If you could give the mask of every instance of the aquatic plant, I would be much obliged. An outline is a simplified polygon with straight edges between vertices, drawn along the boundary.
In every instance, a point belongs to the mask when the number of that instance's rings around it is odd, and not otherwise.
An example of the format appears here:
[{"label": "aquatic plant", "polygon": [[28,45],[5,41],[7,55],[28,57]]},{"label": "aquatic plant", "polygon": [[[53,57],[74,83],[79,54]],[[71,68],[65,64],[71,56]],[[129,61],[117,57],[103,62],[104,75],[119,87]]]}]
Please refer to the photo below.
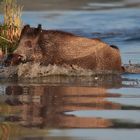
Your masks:
[{"label": "aquatic plant", "polygon": [[22,10],[23,6],[20,6],[17,2],[17,0],[3,0],[2,4],[3,14],[3,19],[4,19],[2,24],[0,24],[0,47],[4,53],[11,52],[16,48],[19,37],[21,32],[22,22],[21,16],[22,14]]}]

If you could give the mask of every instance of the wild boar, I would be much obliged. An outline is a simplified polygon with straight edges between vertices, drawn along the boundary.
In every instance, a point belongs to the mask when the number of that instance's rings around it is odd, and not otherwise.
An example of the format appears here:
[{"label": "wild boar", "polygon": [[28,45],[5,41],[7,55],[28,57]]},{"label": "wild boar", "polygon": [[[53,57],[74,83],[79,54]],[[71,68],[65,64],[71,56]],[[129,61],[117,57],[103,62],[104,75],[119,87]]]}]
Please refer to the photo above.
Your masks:
[{"label": "wild boar", "polygon": [[[99,39],[94,39],[78,36],[71,33],[55,30],[42,30],[41,24],[40,26],[39,24],[37,28],[30,27],[29,25],[26,25],[22,30],[18,47],[17,48],[14,52],[14,55],[18,58],[20,58],[16,60],[19,61],[23,60],[26,62],[30,61],[35,62],[40,62],[41,65],[46,65],[52,64],[61,65],[65,64],[70,65],[78,65],[76,66],[86,69],[97,70],[108,70],[120,72],[122,71],[121,62],[121,58],[119,49],[115,46],[111,46],[108,44],[104,42]],[[19,57],[16,56],[19,55]],[[21,58],[22,55],[22,60]]]}]

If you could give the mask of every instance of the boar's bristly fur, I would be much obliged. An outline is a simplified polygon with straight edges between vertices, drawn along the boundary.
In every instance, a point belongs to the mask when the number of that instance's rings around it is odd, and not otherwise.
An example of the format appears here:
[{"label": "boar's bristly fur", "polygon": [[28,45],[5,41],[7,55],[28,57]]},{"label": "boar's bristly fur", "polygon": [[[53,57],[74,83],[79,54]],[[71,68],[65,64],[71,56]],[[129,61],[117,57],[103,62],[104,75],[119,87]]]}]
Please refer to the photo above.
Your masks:
[{"label": "boar's bristly fur", "polygon": [[42,30],[41,25],[40,26],[39,24],[37,28],[30,27],[29,25],[25,25],[23,29],[21,35],[19,45],[17,49],[15,50],[14,54],[18,54],[24,58],[28,63],[28,61],[39,62],[43,65],[53,64],[60,65],[66,64],[71,65],[76,65],[82,68],[96,70],[108,70],[119,71],[119,72],[122,70],[121,65],[121,60],[120,53],[119,49],[115,46],[113,45],[111,46],[104,42],[98,39],[92,39],[84,37],[74,35],[74,34],[61,31],[53,30]]}]

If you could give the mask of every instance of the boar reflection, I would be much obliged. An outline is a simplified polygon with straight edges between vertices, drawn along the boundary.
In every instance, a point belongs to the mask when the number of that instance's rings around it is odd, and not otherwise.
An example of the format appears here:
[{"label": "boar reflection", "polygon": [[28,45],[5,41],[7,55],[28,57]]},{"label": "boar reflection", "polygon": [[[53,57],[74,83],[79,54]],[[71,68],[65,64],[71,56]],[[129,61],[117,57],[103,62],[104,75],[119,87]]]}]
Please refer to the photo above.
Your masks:
[{"label": "boar reflection", "polygon": [[6,90],[6,95],[7,93],[8,97],[6,101],[8,104],[17,108],[20,110],[20,114],[17,116],[10,116],[8,119],[12,121],[14,119],[20,123],[22,125],[28,127],[34,127],[45,128],[43,127],[52,128],[105,128],[110,127],[113,125],[111,121],[107,119],[97,118],[81,117],[77,117],[73,115],[66,115],[65,113],[69,111],[84,110],[91,110],[114,109],[120,109],[122,105],[118,104],[115,104],[109,101],[105,100],[106,97],[118,97],[121,95],[117,94],[109,94],[105,88],[87,87],[63,87],[35,86],[27,86],[23,87],[19,86],[9,86]]}]

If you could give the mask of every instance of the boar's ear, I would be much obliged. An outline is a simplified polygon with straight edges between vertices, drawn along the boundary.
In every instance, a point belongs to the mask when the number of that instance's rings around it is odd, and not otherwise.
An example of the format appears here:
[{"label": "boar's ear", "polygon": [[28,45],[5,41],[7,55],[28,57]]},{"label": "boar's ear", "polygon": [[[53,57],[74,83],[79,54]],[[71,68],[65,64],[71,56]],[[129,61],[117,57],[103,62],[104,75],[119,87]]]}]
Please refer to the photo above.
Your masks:
[{"label": "boar's ear", "polygon": [[21,36],[27,32],[28,32],[29,28],[30,30],[30,25],[25,25],[22,30],[21,32]]},{"label": "boar's ear", "polygon": [[38,30],[42,30],[42,25],[40,24],[38,24]]},{"label": "boar's ear", "polygon": [[36,29],[36,33],[37,35],[42,32],[42,25],[40,24],[38,24],[38,27]]},{"label": "boar's ear", "polygon": [[25,25],[22,30],[24,32],[28,31],[30,29],[30,25]]}]

